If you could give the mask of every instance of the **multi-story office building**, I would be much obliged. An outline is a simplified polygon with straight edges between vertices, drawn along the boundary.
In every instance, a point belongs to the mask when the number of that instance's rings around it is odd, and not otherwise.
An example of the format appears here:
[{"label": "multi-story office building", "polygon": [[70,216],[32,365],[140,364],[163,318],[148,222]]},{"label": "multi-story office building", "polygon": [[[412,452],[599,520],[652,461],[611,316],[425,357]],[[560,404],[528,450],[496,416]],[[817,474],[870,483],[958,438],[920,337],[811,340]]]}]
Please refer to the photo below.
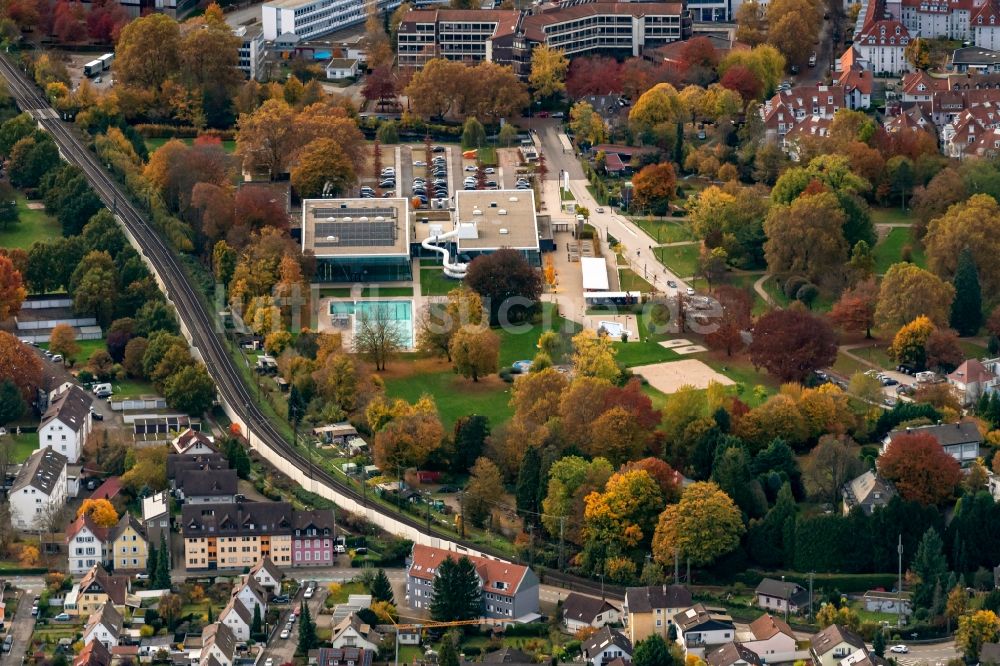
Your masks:
[{"label": "multi-story office building", "polygon": [[238,27],[233,33],[242,39],[238,54],[239,61],[238,67],[250,79],[259,80],[262,75],[262,67],[266,53],[265,49],[263,29],[260,25]]},{"label": "multi-story office building", "polygon": [[[356,0],[272,0],[262,5],[263,38],[268,41],[276,40],[280,35],[293,34],[301,40],[312,39],[352,25],[363,23],[371,10],[372,0],[360,2]],[[392,11],[400,5],[400,0],[373,0],[377,5],[376,9],[379,14]]]}]

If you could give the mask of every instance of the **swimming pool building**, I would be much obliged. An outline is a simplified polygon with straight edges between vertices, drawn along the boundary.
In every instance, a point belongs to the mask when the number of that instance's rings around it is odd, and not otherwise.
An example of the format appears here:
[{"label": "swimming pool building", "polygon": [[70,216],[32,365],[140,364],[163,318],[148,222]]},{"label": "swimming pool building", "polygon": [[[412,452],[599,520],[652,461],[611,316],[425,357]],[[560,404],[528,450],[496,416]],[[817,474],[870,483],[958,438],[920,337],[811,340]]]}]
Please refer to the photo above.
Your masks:
[{"label": "swimming pool building", "polygon": [[312,251],[317,261],[316,282],[380,282],[409,281],[414,279],[411,259],[415,257],[440,257],[434,250],[421,245],[430,237],[442,237],[432,243],[447,249],[458,261],[467,262],[478,256],[506,248],[518,250],[532,266],[541,267],[541,251],[551,249],[540,236],[533,191],[528,190],[457,191],[454,211],[412,212],[406,198],[362,199],[313,199],[304,201],[301,234],[303,252]]}]

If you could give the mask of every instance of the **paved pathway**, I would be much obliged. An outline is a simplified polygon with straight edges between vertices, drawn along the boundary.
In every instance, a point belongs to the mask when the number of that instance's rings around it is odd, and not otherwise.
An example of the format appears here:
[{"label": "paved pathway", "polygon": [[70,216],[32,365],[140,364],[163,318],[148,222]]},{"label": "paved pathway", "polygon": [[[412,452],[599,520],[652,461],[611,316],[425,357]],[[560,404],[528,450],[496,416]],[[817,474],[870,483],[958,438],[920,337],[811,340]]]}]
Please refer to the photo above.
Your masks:
[{"label": "paved pathway", "polygon": [[763,284],[771,275],[766,273],[754,282],[753,287],[754,291],[769,305],[774,306],[775,304],[769,293],[764,289]]},{"label": "paved pathway", "polygon": [[17,608],[10,631],[14,638],[11,651],[4,661],[8,664],[18,665],[23,663],[28,649],[30,640],[35,626],[35,619],[31,614],[33,596],[41,592],[42,587],[32,588],[23,590],[19,593]]}]

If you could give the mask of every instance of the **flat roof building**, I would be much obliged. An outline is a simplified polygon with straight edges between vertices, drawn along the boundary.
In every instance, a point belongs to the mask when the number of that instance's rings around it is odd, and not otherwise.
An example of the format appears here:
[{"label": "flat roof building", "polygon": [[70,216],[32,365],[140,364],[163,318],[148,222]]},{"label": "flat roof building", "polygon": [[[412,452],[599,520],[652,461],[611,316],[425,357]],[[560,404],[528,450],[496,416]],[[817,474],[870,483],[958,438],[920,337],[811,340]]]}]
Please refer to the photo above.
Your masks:
[{"label": "flat roof building", "polygon": [[[264,40],[273,41],[284,35],[294,35],[300,39],[312,39],[352,25],[364,23],[368,15],[370,3],[364,2],[334,2],[334,0],[272,0],[263,4],[261,10],[264,36]],[[400,5],[400,0],[376,0],[376,11],[380,16],[384,13],[391,12]]]},{"label": "flat roof building", "polygon": [[411,280],[412,276],[410,265],[410,223],[409,202],[404,198],[376,199],[359,199],[318,199],[304,200],[302,206],[302,250],[312,250],[317,260],[317,279],[324,282],[350,281],[359,282]]},{"label": "flat roof building", "polygon": [[412,10],[405,15],[397,33],[399,65],[421,67],[433,57],[475,63],[485,60],[507,65],[511,59],[512,39],[520,20],[520,12],[513,10],[439,9]]},{"label": "flat roof building", "polygon": [[505,248],[519,250],[532,265],[540,267],[540,254],[538,224],[535,210],[534,193],[530,190],[461,190],[456,193],[455,224],[468,230],[459,232],[456,248],[459,255],[466,255],[470,258]]}]

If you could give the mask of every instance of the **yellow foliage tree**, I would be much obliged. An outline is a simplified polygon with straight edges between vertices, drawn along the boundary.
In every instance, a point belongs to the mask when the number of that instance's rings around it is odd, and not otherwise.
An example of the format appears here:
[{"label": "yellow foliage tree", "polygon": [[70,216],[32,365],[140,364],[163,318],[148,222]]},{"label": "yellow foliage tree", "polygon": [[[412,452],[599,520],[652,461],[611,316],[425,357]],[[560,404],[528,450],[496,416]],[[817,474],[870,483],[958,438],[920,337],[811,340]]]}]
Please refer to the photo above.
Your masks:
[{"label": "yellow foliage tree", "polygon": [[86,499],[79,508],[77,513],[77,517],[87,514],[99,527],[114,527],[118,522],[119,517],[116,510],[109,500],[105,499]]},{"label": "yellow foliage tree", "polygon": [[529,79],[529,83],[537,99],[547,98],[565,91],[565,79],[569,64],[569,60],[560,50],[543,45],[532,49],[531,68]]},{"label": "yellow foliage tree", "polygon": [[740,510],[729,496],[713,482],[695,482],[683,491],[680,503],[668,505],[661,515],[653,538],[652,551],[657,562],[671,566],[677,553],[682,560],[689,559],[694,566],[707,565],[736,548],[745,529]]},{"label": "yellow foliage tree", "polygon": [[604,379],[613,383],[617,380],[620,374],[620,370],[615,359],[615,350],[606,336],[599,337],[591,330],[585,329],[572,338],[574,351],[573,362],[578,375]]}]

